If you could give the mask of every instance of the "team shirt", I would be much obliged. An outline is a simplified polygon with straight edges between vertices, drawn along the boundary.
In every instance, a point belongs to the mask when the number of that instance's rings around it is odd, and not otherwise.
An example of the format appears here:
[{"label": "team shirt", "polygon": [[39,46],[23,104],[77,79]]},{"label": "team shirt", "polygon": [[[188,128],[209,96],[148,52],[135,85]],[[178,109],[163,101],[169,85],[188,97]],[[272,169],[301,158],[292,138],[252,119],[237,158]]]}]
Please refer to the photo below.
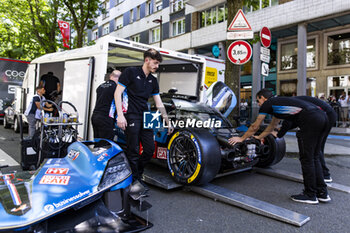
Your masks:
[{"label": "team shirt", "polygon": [[96,104],[94,109],[93,114],[99,114],[105,116],[109,116],[114,119],[115,112],[114,97],[114,93],[117,85],[114,81],[110,80],[108,80],[100,85],[96,90],[97,95],[96,100]]},{"label": "team shirt", "polygon": [[310,111],[316,111],[321,109],[312,103],[297,99],[298,98],[288,97],[278,96],[276,97],[272,97],[265,101],[262,105],[259,110],[259,114],[263,114],[265,115],[270,114],[276,117],[276,118],[290,120],[292,121],[298,119],[303,115],[301,114]]},{"label": "team shirt", "polygon": [[[149,110],[147,102],[150,96],[157,95],[159,94],[159,86],[156,78],[151,74],[146,77],[141,67],[129,67],[123,71],[119,79],[118,84],[126,88],[126,92],[128,97],[127,107],[126,114],[130,117],[142,117],[144,111],[148,111]],[[124,99],[123,102],[124,105]]]},{"label": "team shirt", "polygon": [[57,90],[57,84],[61,83],[60,82],[59,79],[55,76],[48,74],[46,74],[41,77],[41,81],[43,81],[46,92],[45,96],[46,95],[50,95],[53,91]]},{"label": "team shirt", "polygon": [[334,111],[334,109],[326,102],[321,100],[314,97],[308,96],[297,96],[292,98],[295,98],[309,102],[314,104],[320,107],[323,111],[327,113],[327,114],[335,112]]}]

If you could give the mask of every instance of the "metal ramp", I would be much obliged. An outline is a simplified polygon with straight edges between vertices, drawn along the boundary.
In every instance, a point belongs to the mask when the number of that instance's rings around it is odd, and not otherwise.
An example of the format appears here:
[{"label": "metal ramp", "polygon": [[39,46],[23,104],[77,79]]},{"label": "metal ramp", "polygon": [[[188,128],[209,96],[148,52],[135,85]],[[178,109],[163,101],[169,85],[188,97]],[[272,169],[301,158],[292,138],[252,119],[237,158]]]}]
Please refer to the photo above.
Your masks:
[{"label": "metal ramp", "polygon": [[[143,176],[144,181],[152,185],[168,190],[182,187],[187,190],[189,190],[210,198],[221,201],[230,205],[239,207],[250,211],[254,213],[281,221],[290,224],[300,227],[310,220],[310,217],[306,216],[290,210],[256,199],[250,197],[216,185],[210,184],[203,186],[184,186],[179,184],[174,181],[166,169],[150,164],[145,170]],[[235,173],[239,171],[233,172]]]},{"label": "metal ramp", "polygon": [[228,204],[242,208],[250,211],[257,214],[265,216],[271,218],[300,227],[310,220],[310,217],[306,216],[290,210],[250,197],[216,185],[208,184],[204,186],[190,186],[189,189],[204,196],[218,200]]},{"label": "metal ramp", "polygon": [[[287,171],[271,168],[254,168],[253,170],[257,172],[258,173],[266,175],[271,176],[278,178],[289,180],[301,183],[303,183],[303,178],[301,174],[294,173]],[[350,194],[350,187],[332,182],[333,183],[327,183],[328,188],[332,190],[343,192]]]}]

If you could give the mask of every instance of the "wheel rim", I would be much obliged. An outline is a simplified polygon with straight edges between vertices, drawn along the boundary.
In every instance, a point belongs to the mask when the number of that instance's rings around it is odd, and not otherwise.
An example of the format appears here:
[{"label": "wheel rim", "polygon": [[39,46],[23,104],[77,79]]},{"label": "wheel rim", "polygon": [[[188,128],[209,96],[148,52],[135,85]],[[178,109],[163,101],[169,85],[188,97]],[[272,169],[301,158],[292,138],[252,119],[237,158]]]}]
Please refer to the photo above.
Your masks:
[{"label": "wheel rim", "polygon": [[196,170],[198,158],[198,156],[195,144],[193,142],[190,138],[183,136],[179,136],[172,143],[169,155],[170,155],[170,165],[172,169],[177,176],[178,177],[185,179],[187,179],[193,175]]}]

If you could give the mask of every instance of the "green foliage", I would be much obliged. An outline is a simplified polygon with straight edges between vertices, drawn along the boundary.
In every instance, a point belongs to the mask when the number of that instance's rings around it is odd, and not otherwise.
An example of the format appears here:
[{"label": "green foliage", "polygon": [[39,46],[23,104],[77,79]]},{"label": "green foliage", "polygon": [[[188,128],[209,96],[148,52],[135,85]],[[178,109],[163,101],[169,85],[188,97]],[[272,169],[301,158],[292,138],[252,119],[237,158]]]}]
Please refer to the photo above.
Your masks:
[{"label": "green foliage", "polygon": [[94,25],[93,18],[97,16],[100,9],[100,0],[7,0],[0,3],[0,57],[6,57],[27,60],[31,60],[41,55],[58,51],[59,48],[63,49],[62,41],[62,37],[59,30],[57,20],[63,20],[71,23],[72,33],[74,30],[73,47],[83,47],[83,39],[86,34],[86,28],[90,28]]},{"label": "green foliage", "polygon": [[86,28],[91,29],[94,24],[96,23],[92,20],[98,16],[98,9],[104,14],[104,10],[101,8],[99,0],[61,0],[65,6],[74,28],[76,33],[76,37],[74,39],[74,47],[78,48],[83,46],[84,35]]},{"label": "green foliage", "polygon": [[0,38],[1,42],[0,47],[0,56],[28,60],[30,60],[42,54],[56,51],[58,47],[58,43],[56,39],[57,32],[58,0],[47,1],[41,0],[5,0],[0,6],[0,28],[1,34]]}]

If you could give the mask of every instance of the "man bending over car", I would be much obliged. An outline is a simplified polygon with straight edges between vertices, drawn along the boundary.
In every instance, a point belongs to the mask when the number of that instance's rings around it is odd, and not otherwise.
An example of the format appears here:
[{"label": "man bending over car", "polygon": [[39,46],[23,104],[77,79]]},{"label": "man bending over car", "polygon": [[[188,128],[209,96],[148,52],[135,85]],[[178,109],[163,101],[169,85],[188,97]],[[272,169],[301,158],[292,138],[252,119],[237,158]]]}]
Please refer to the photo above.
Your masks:
[{"label": "man bending over car", "polygon": [[241,142],[255,134],[264,120],[267,114],[271,114],[273,117],[268,127],[258,136],[255,137],[260,140],[272,133],[282,118],[295,123],[300,129],[300,136],[303,142],[302,149],[299,153],[304,182],[304,189],[302,193],[297,195],[292,195],[291,198],[293,201],[311,204],[318,204],[319,202],[327,202],[331,200],[328,194],[327,187],[324,181],[322,169],[319,157],[319,153],[324,133],[326,129],[327,117],[324,111],[323,111],[317,106],[309,102],[301,100],[296,98],[288,97],[273,96],[271,91],[267,89],[262,89],[257,94],[257,101],[260,107],[258,116],[256,120],[242,137],[231,137],[228,142],[233,145],[236,143]]}]

